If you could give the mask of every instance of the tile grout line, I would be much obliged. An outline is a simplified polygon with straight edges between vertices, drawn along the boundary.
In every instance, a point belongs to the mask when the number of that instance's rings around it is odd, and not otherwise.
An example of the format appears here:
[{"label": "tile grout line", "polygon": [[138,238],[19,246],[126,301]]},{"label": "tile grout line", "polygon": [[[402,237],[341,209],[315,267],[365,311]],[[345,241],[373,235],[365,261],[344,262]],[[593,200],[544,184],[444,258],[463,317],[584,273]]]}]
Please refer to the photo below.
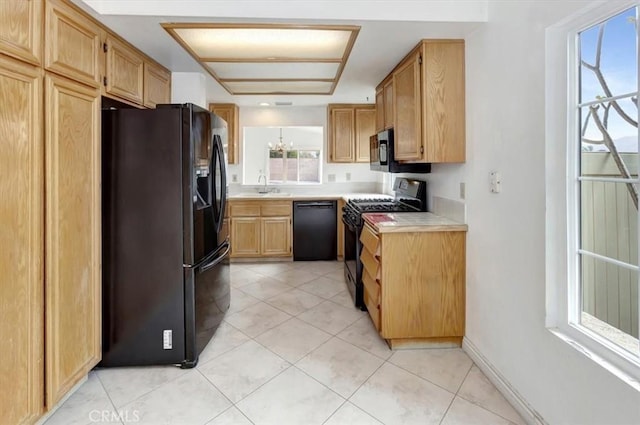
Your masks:
[{"label": "tile grout line", "polygon": [[[457,393],[455,393],[446,388],[439,384],[434,382],[427,378],[421,376],[412,371],[405,368],[390,361],[390,360],[393,356],[393,354],[391,355],[387,361],[392,365],[410,374],[439,388],[455,396],[456,396]],[[461,382],[460,387],[464,381],[464,378]],[[465,374],[465,378],[466,380],[466,376]]]},{"label": "tile grout line", "polygon": [[202,371],[198,370],[198,373],[213,387],[224,397],[229,401],[230,404],[231,405],[218,414],[204,422],[204,425],[220,416],[232,408],[235,408],[253,424],[255,423],[249,419],[241,410],[236,407],[236,403],[229,399],[226,394],[211,381],[209,379]]},{"label": "tile grout line", "polygon": [[[118,408],[117,408],[105,386],[97,372],[94,372],[97,379],[110,402],[115,412],[118,412]],[[124,425],[124,423],[121,419],[119,413],[118,413],[118,417],[121,425]]]}]

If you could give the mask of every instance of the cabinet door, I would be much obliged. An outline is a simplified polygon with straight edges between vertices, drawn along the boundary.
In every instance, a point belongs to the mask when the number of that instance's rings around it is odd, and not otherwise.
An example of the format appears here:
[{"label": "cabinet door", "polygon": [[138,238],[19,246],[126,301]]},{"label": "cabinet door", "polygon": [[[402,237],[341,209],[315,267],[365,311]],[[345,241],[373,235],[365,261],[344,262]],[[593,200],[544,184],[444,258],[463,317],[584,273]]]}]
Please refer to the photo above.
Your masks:
[{"label": "cabinet door", "polygon": [[157,104],[163,104],[170,103],[171,95],[171,74],[164,69],[151,63],[145,62],[144,65],[144,106],[151,108],[155,108]]},{"label": "cabinet door", "polygon": [[43,4],[42,0],[33,0],[29,1],[19,0],[4,0],[0,2],[0,49],[3,53],[34,64],[41,64],[42,47],[41,43],[42,37],[42,8]]},{"label": "cabinet door", "polygon": [[394,127],[394,114],[393,91],[393,81],[391,78],[384,86],[384,115],[384,128],[390,128]]},{"label": "cabinet door", "polygon": [[261,219],[257,217],[232,217],[231,222],[231,257],[255,257],[260,255],[260,240],[261,236],[260,227],[260,223]]},{"label": "cabinet door", "polygon": [[100,76],[99,57],[101,53],[100,30],[98,26],[80,13],[70,5],[60,0],[47,0],[46,5],[45,24],[45,65],[46,69],[95,87],[100,87]]},{"label": "cabinet door", "polygon": [[329,162],[339,162],[346,163],[354,161],[354,108],[334,108],[330,110],[329,119]]},{"label": "cabinet door", "polygon": [[2,252],[0,256],[0,332],[3,342],[0,346],[0,401],[1,422],[9,424],[33,423],[41,413],[43,405],[44,363],[43,262],[43,167],[41,69],[0,56],[0,168],[2,176],[0,183],[1,200],[0,205],[0,245]]},{"label": "cabinet door", "polygon": [[394,156],[396,160],[421,160],[424,152],[422,145],[421,122],[420,70],[420,54],[416,54],[393,73],[393,103],[395,107],[394,114],[394,129],[395,151]]},{"label": "cabinet door", "polygon": [[239,132],[239,110],[236,104],[210,104],[210,111],[211,111],[226,121],[228,126],[227,159],[229,164],[235,164],[239,163],[240,157]]},{"label": "cabinet door", "polygon": [[455,42],[428,43],[424,47],[424,62],[422,73],[424,92],[424,119],[423,138],[425,142],[425,161],[430,162],[465,162],[465,89],[464,42]]},{"label": "cabinet door", "polygon": [[105,93],[122,98],[139,104],[143,104],[144,59],[135,50],[111,35],[107,35],[106,42],[106,72]]},{"label": "cabinet door", "polygon": [[369,162],[370,154],[370,138],[375,132],[376,110],[372,108],[367,109],[355,109],[355,156],[356,162]]},{"label": "cabinet door", "polygon": [[101,357],[101,229],[100,91],[72,81],[48,74],[45,78],[45,166],[46,196],[45,239],[46,265],[45,269],[46,293],[45,307],[46,315],[46,403],[50,408],[57,402],[97,364]]},{"label": "cabinet door", "polygon": [[384,90],[385,89],[381,88],[376,91],[376,123],[375,130],[376,128],[376,133],[384,130],[385,126],[385,115]]},{"label": "cabinet door", "polygon": [[288,256],[292,255],[291,246],[291,221],[290,217],[262,218],[261,255],[266,257],[275,256]]}]

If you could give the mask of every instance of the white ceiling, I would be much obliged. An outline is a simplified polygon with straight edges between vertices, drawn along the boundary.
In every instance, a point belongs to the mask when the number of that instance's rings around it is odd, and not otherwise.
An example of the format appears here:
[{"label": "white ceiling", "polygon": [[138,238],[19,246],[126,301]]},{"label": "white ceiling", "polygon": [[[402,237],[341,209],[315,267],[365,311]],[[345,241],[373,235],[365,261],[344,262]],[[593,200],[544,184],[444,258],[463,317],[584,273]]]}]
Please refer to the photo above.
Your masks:
[{"label": "white ceiling", "polygon": [[[426,1],[296,0],[264,1],[256,0],[127,0],[72,0],[138,48],[174,72],[199,72],[207,77],[207,102],[232,102],[244,106],[256,106],[261,102],[293,102],[294,106],[325,105],[329,103],[374,103],[375,87],[419,40],[425,38],[464,38],[487,20],[487,2],[482,0]],[[337,87],[333,95],[231,95],[214,80],[159,24],[165,22],[249,22],[311,24],[358,25],[361,29]],[[258,69],[247,72],[261,73]]]}]

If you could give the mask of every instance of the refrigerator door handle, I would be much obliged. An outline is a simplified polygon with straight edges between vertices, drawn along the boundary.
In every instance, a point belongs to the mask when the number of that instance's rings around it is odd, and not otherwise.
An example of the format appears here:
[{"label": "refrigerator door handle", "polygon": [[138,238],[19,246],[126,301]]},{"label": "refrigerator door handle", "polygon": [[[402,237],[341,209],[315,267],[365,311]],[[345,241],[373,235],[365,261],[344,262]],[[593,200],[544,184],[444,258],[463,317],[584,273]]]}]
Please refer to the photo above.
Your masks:
[{"label": "refrigerator door handle", "polygon": [[220,171],[220,195],[221,201],[220,206],[219,217],[217,217],[216,230],[218,234],[221,230],[223,225],[227,198],[226,189],[226,172],[224,152],[222,145],[222,141],[214,138],[214,151],[216,154]]},{"label": "refrigerator door handle", "polygon": [[220,255],[213,261],[200,267],[200,272],[205,272],[219,264],[226,257],[230,250],[230,246],[227,242],[224,246],[224,253]]},{"label": "refrigerator door handle", "polygon": [[183,268],[190,269],[196,269],[202,267],[203,264],[206,264],[212,261],[212,259],[218,257],[220,252],[224,250],[229,250],[230,245],[227,238],[215,251],[210,253],[203,258],[195,264],[183,264]]}]

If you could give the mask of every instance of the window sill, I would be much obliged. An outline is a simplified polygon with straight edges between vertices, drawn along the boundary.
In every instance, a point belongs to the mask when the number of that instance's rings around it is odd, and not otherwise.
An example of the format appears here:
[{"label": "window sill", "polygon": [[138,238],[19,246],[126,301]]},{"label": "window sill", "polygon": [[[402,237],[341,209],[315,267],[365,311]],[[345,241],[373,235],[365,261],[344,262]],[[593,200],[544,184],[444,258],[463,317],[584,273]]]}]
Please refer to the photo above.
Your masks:
[{"label": "window sill", "polygon": [[[622,369],[611,361],[605,358],[570,335],[559,328],[547,328],[551,333],[566,343],[571,347],[600,366],[637,391],[640,392],[640,382],[637,377],[636,377]],[[582,333],[579,329],[575,328],[576,332]],[[587,338],[590,338],[586,335],[583,335]]]}]

